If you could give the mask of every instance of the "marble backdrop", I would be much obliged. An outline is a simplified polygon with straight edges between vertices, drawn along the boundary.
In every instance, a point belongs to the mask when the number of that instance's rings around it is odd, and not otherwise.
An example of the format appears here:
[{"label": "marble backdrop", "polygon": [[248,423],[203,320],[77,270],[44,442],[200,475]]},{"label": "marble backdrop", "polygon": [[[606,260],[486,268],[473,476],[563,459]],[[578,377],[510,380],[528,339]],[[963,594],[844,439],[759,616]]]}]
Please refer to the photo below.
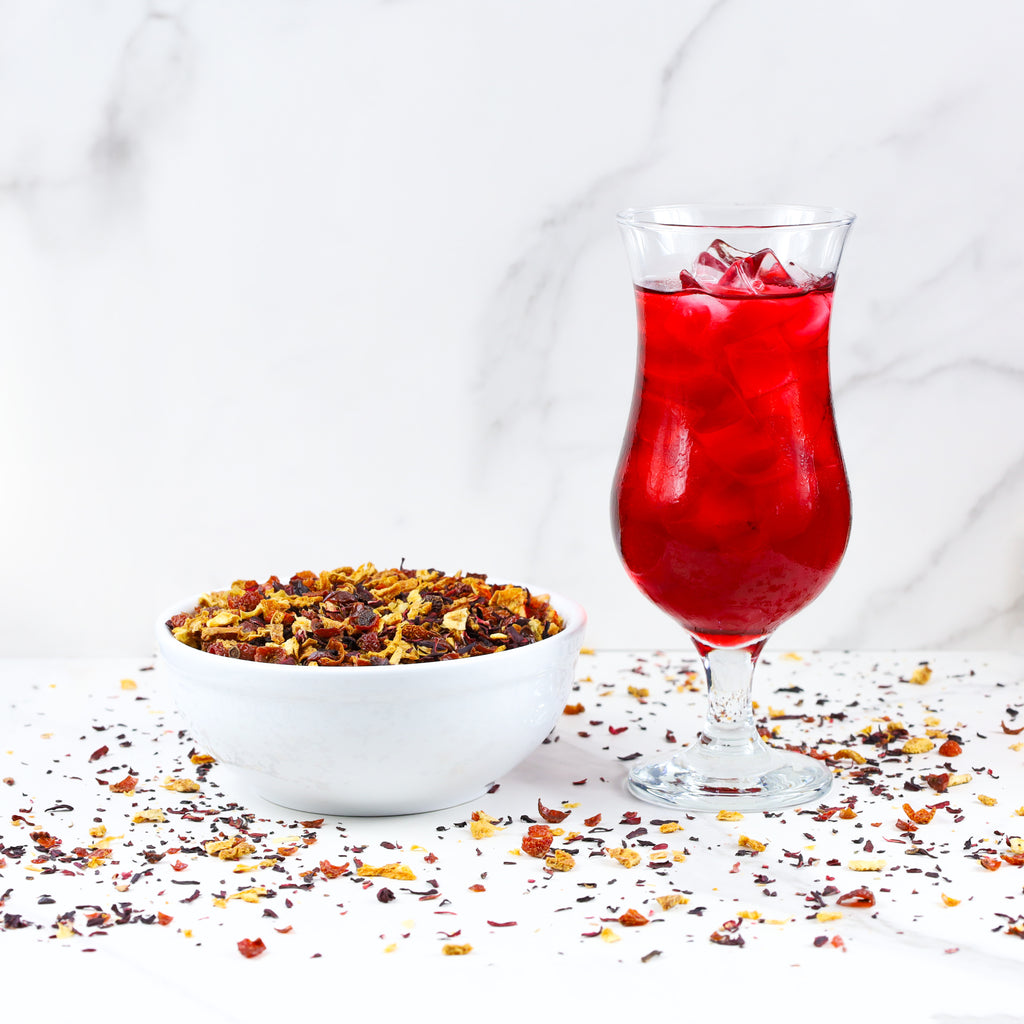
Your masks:
[{"label": "marble backdrop", "polygon": [[150,654],[155,614],[176,598],[238,578],[375,560],[509,575],[575,596],[590,610],[589,643],[600,647],[679,646],[679,629],[633,590],[609,535],[608,492],[632,391],[635,333],[632,291],[613,215],[623,206],[711,199],[821,203],[859,214],[844,257],[832,333],[836,409],[855,498],[855,528],[845,561],[829,590],[775,636],[784,647],[939,648],[1011,647],[1024,645],[1024,290],[1021,286],[1024,64],[1019,56],[1024,10],[1017,2],[762,3],[757,0],[588,1],[366,0],[6,0],[0,4],[0,289],[3,585],[0,589],[0,654]]}]

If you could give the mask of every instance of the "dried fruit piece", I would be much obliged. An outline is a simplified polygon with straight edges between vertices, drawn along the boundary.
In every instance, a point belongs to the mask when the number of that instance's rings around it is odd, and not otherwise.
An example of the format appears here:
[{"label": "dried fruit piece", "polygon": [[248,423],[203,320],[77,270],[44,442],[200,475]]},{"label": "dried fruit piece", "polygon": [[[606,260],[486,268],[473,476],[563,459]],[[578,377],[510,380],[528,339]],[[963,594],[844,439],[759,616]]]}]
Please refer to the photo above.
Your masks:
[{"label": "dried fruit piece", "polygon": [[950,738],[945,740],[945,742],[939,747],[938,752],[941,756],[949,758],[957,756],[962,753],[962,746],[957,741]]},{"label": "dried fruit piece", "polygon": [[243,957],[252,958],[259,956],[266,951],[266,946],[260,937],[254,940],[244,939],[238,941],[237,946],[239,952]]},{"label": "dried fruit piece", "polygon": [[448,956],[465,955],[471,952],[473,948],[471,944],[445,944],[442,948],[442,954]]},{"label": "dried fruit piece", "polygon": [[571,870],[575,865],[575,861],[572,855],[564,850],[555,850],[551,856],[547,857],[545,862],[546,866],[552,870],[562,872]]},{"label": "dried fruit piece", "polygon": [[384,877],[397,880],[415,880],[416,876],[412,869],[405,865],[396,862],[386,864],[380,867],[375,867],[365,864],[358,867],[357,874],[362,877]]},{"label": "dried fruit piece", "polygon": [[871,859],[863,858],[858,858],[848,862],[848,868],[855,871],[881,871],[885,869],[886,863],[883,858],[875,858]]},{"label": "dried fruit piece", "polygon": [[919,685],[923,685],[929,681],[932,675],[932,670],[929,665],[923,664],[914,670],[907,682]]},{"label": "dried fruit piece", "polygon": [[137,824],[146,823],[162,823],[168,821],[162,809],[158,808],[153,808],[140,811],[132,817],[132,822]]},{"label": "dried fruit piece", "polygon": [[738,842],[738,846],[757,852],[763,852],[766,848],[767,844],[747,836],[741,835]]},{"label": "dried fruit piece", "polygon": [[907,803],[903,803],[903,809],[909,819],[918,825],[929,824],[933,818],[935,813],[935,809],[926,807],[916,811]]},{"label": "dried fruit piece", "polygon": [[[554,837],[551,829],[546,826],[532,826],[523,838],[521,845],[522,851],[530,856],[538,858],[545,857],[551,846]],[[542,833],[540,829],[546,830]]]},{"label": "dried fruit piece", "polygon": [[221,907],[225,907],[229,901],[236,900],[240,900],[247,903],[258,903],[260,899],[268,894],[268,890],[264,887],[258,886],[241,890],[224,898],[215,898],[213,901],[215,906]]},{"label": "dried fruit piece", "polygon": [[319,862],[319,866],[322,876],[328,879],[332,879],[342,876],[349,868],[349,862],[339,865],[333,864],[326,859]]},{"label": "dried fruit piece", "polygon": [[164,781],[162,788],[176,792],[199,792],[201,787],[197,781],[188,778],[172,777],[168,776]]},{"label": "dried fruit piece", "polygon": [[725,810],[720,810],[717,815],[717,820],[724,821],[731,821],[742,820],[744,816],[741,812]]},{"label": "dried fruit piece", "polygon": [[538,812],[545,821],[552,823],[557,823],[563,821],[569,814],[570,810],[555,810],[547,807],[542,803],[539,797],[537,803]]},{"label": "dried fruit piece", "polygon": [[208,841],[203,844],[205,851],[210,855],[223,860],[237,860],[244,856],[247,856],[255,852],[256,848],[253,844],[239,834],[230,839]]},{"label": "dried fruit piece", "polygon": [[656,900],[663,910],[667,910],[675,906],[688,903],[688,898],[678,893],[673,893],[663,896],[656,897]]},{"label": "dried fruit piece", "polygon": [[634,927],[643,926],[649,923],[648,918],[643,914],[635,909],[631,908],[617,918],[619,923],[626,927]]},{"label": "dried fruit piece", "polygon": [[874,906],[876,902],[875,896],[871,890],[865,887],[860,887],[844,894],[837,898],[836,903],[841,906],[864,908]]},{"label": "dried fruit piece", "polygon": [[934,749],[935,745],[934,742],[926,737],[916,737],[908,740],[902,747],[902,752],[906,754],[915,754],[928,752]]},{"label": "dried fruit piece", "polygon": [[862,764],[866,763],[866,758],[857,751],[850,748],[843,748],[830,755],[835,759],[849,759],[858,764]]},{"label": "dried fruit piece", "polygon": [[606,854],[619,863],[628,868],[634,867],[640,863],[642,859],[639,853],[633,849],[625,848],[605,848]]},{"label": "dried fruit piece", "polygon": [[495,823],[498,819],[493,818],[484,812],[480,811],[478,812],[473,812],[470,823],[470,832],[473,838],[477,839],[488,838],[496,834],[500,829]]}]

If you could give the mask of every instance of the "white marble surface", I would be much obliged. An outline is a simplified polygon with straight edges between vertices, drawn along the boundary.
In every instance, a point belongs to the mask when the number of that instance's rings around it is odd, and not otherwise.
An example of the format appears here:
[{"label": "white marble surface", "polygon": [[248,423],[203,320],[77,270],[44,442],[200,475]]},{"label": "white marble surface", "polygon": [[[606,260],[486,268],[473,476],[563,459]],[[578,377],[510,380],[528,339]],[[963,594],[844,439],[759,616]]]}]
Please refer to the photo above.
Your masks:
[{"label": "white marble surface", "polygon": [[[758,3],[754,0],[673,0],[630,7],[608,0],[482,4],[459,0],[248,2],[10,0],[0,7],[0,185],[2,565],[0,654],[148,655],[153,612],[181,595],[238,578],[372,560],[499,572],[570,593],[590,609],[590,642],[615,648],[676,644],[677,628],[633,590],[617,561],[608,526],[608,492],[633,382],[633,301],[613,214],[623,206],[714,198],[843,205],[859,215],[842,267],[833,332],[834,397],[856,502],[854,536],[841,572],[820,600],[779,632],[781,647],[1000,648],[1024,646],[1024,358],[1020,344],[1021,132],[1023,7],[1007,2]],[[114,637],[81,612],[85,601],[119,623]],[[59,585],[60,630],[38,614]]]},{"label": "white marble surface", "polygon": [[[999,858],[1024,831],[1021,737],[1002,732],[1024,721],[1024,666],[1006,653],[779,654],[760,666],[755,692],[763,727],[778,729],[774,743],[807,744],[832,755],[849,746],[868,760],[832,759],[836,780],[822,807],[852,808],[856,817],[819,819],[818,806],[722,822],[711,814],[675,815],[627,796],[623,782],[633,754],[654,755],[693,738],[704,697],[690,688],[688,651],[584,654],[573,699],[585,710],[563,718],[548,742],[477,801],[436,813],[388,818],[325,817],[278,808],[239,787],[228,767],[214,764],[191,795],[160,788],[168,775],[197,778],[191,738],[171,705],[163,666],[132,659],[0,660],[0,902],[6,1009],[37,1010],[51,981],[77,993],[104,1018],[130,1008],[152,1020],[246,1021],[257,1015],[298,1017],[354,1002],[384,1014],[442,1012],[512,1022],[537,1009],[564,1017],[679,1005],[698,1020],[743,1006],[761,1022],[791,1021],[795,1006],[815,1005],[831,1022],[864,1021],[868,1002],[901,1021],[1020,1023],[1024,942],[1009,929],[1024,926],[1023,868],[1007,862],[986,871],[979,857]],[[568,812],[553,848],[575,851],[573,868],[557,873],[519,851],[528,821],[538,821],[537,801]],[[962,737],[962,755],[902,754],[902,737],[883,750],[861,735],[887,727],[882,714],[920,737],[930,728]],[[222,835],[247,835],[256,849],[238,862],[216,859],[201,845]],[[357,860],[367,865],[406,864],[416,880],[356,876]],[[948,768],[971,777],[939,796],[921,778]],[[916,810],[938,804],[934,819],[910,835],[901,824],[905,801]],[[840,907],[838,897],[864,885],[876,895],[871,908]],[[473,838],[468,827],[474,810],[495,818],[501,831]],[[236,942],[259,937],[267,950],[253,961],[240,957]],[[628,868],[606,854],[611,847],[635,850],[640,863]],[[94,864],[97,826],[105,828],[110,853]],[[254,902],[215,899],[255,887],[266,890]],[[130,796],[108,789],[129,772],[139,780]],[[923,686],[907,681],[922,660],[933,669]],[[617,919],[631,908],[650,921],[627,927]],[[744,938],[742,947],[712,943],[714,932]],[[159,809],[167,821],[135,824],[134,816]],[[321,861],[348,868],[339,878],[324,878]],[[444,956],[446,942],[472,946],[465,956]],[[879,858],[880,870],[855,871],[851,862]],[[761,853],[739,846],[743,834],[767,844]],[[656,899],[673,893],[688,901],[664,910]],[[743,978],[747,1001],[737,1004],[734,979]],[[145,924],[160,912],[173,920]]]}]

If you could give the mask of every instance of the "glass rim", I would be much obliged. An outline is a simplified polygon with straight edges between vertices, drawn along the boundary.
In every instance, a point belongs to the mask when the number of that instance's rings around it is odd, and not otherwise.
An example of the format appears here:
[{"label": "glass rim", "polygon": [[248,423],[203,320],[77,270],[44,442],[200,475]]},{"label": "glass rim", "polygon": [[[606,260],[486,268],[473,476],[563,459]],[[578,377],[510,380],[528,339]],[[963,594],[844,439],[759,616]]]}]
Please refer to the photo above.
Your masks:
[{"label": "glass rim", "polygon": [[[852,224],[857,215],[842,208],[786,203],[732,203],[698,202],[626,208],[615,216],[620,225],[638,228],[682,228],[702,230],[724,230],[799,229],[832,227]],[[784,219],[783,215],[787,210],[807,218],[796,221]],[[691,220],[682,219],[681,211],[688,211],[695,216]],[[705,211],[706,215],[697,212]]]}]

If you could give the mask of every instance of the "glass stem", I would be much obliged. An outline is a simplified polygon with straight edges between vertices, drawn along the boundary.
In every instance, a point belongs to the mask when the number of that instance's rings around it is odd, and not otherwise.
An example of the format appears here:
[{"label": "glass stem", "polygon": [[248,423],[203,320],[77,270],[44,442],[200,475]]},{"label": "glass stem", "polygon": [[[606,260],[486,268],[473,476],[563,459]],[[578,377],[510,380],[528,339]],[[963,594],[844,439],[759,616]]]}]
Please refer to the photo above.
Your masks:
[{"label": "glass stem", "polygon": [[749,757],[762,755],[766,748],[757,731],[752,708],[751,691],[753,671],[767,637],[745,647],[726,648],[709,646],[695,639],[694,642],[700,655],[706,676],[708,696],[708,706],[705,724],[699,739],[699,748],[702,755],[710,757]]}]

